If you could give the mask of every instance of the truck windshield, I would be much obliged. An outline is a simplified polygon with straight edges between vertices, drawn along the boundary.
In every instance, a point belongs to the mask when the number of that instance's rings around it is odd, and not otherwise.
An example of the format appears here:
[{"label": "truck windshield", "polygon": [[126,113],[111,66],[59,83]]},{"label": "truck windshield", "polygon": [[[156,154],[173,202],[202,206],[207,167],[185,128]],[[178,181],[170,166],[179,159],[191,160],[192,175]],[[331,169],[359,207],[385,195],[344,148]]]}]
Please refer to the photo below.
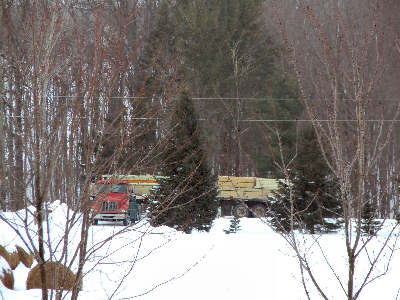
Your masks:
[{"label": "truck windshield", "polygon": [[123,194],[127,193],[127,185],[125,184],[99,184],[98,187],[98,192],[101,193],[118,193]]}]

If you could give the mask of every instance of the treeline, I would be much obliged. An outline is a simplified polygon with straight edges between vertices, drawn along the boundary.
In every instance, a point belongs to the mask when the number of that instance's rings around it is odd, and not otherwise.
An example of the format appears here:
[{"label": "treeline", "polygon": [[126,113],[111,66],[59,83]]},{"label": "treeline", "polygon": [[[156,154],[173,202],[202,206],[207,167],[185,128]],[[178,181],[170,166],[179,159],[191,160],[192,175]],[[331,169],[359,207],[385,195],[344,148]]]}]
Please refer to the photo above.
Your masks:
[{"label": "treeline", "polygon": [[[400,86],[398,82],[400,66],[400,2],[396,0],[163,0],[67,1],[1,0],[0,17],[0,210],[26,209],[18,215],[29,238],[25,245],[30,247],[44,274],[45,257],[53,257],[52,241],[46,239],[43,223],[49,211],[47,204],[59,199],[73,209],[64,229],[62,260],[67,260],[71,228],[80,223],[80,240],[72,260],[78,260],[77,288],[82,279],[85,261],[97,250],[87,249],[91,217],[90,184],[99,174],[162,174],[171,176],[153,196],[152,225],[164,224],[189,233],[194,229],[208,230],[216,214],[215,175],[256,176],[272,176],[286,179],[270,205],[272,226],[281,232],[296,255],[306,295],[311,282],[324,299],[330,298],[320,283],[320,262],[313,262],[314,257],[324,257],[329,271],[346,299],[357,299],[365,286],[386,273],[396,247],[398,222],[381,222],[375,226],[374,218],[399,218],[399,144]],[[309,240],[320,250],[320,256],[297,230],[313,233],[332,230],[339,225],[343,228],[343,248],[346,254],[347,276],[339,276],[319,239]],[[0,215],[0,219],[20,234],[19,223]],[[383,242],[372,250],[368,245],[376,234]],[[361,258],[364,250],[370,263],[366,268]],[[384,224],[392,227],[383,235],[378,233]],[[47,290],[43,279],[42,298],[47,300]],[[70,299],[78,299],[79,289],[75,288]],[[38,227],[32,233],[32,215]]]},{"label": "treeline", "polygon": [[[278,128],[284,138],[285,147],[293,141],[295,123],[279,124],[260,122],[255,120],[272,120],[283,119],[294,120],[300,113],[294,81],[290,80],[279,61],[282,53],[271,37],[270,29],[266,25],[263,14],[265,2],[258,0],[242,0],[232,1],[223,1],[177,1],[173,7],[163,3],[156,18],[157,22],[150,40],[150,48],[159,49],[161,44],[167,43],[171,53],[175,53],[181,57],[181,73],[185,84],[189,86],[196,105],[201,125],[207,137],[210,164],[216,174],[242,176],[269,176],[273,173],[271,150],[277,153],[277,138],[271,134],[270,128]],[[289,101],[275,101],[284,99]]]},{"label": "treeline", "polygon": [[165,149],[171,117],[174,113],[177,95],[184,89],[189,90],[197,111],[197,118],[204,133],[209,164],[214,174],[244,176],[249,175],[272,176],[273,168],[271,152],[279,152],[277,140],[269,133],[279,127],[285,144],[290,145],[295,132],[291,123],[266,125],[256,120],[293,119],[300,113],[295,101],[279,102],[274,98],[296,99],[296,86],[279,62],[281,55],[265,23],[262,15],[264,2],[258,1],[85,1],[63,2],[13,1],[2,2],[0,79],[1,94],[0,115],[1,203],[4,208],[17,209],[31,203],[60,199],[74,206],[81,206],[81,201],[74,196],[86,191],[91,179],[101,174],[111,173],[158,174],[162,164],[160,153]]},{"label": "treeline", "polygon": [[[278,153],[278,141],[270,129],[279,129],[287,152],[293,144],[295,123],[266,123],[259,120],[293,120],[302,112],[297,102],[297,92],[295,82],[288,76],[279,60],[282,54],[272,39],[262,14],[265,2],[257,0],[245,1],[237,1],[180,1],[174,2],[162,1],[156,6],[151,7],[152,22],[148,37],[144,42],[143,54],[140,60],[140,69],[151,75],[143,80],[143,90],[147,97],[160,97],[150,93],[157,88],[159,94],[165,87],[157,81],[157,77],[173,65],[177,67],[178,85],[189,89],[196,108],[200,125],[205,132],[210,166],[215,174],[242,176],[273,176],[274,169],[272,152]],[[166,108],[173,109],[174,103]],[[275,101],[284,99],[289,101]]]},{"label": "treeline", "polygon": [[[320,129],[310,142],[322,146],[320,154],[326,164],[322,173],[340,180],[344,177],[338,173],[346,167],[337,165],[338,160],[352,162],[351,156],[362,151],[363,159],[358,168],[369,168],[363,177],[370,188],[367,193],[379,209],[378,216],[392,215],[398,188],[398,142],[397,107],[399,86],[396,82],[399,68],[398,19],[394,13],[397,7],[395,1],[381,1],[375,6],[357,1],[347,4],[335,0],[303,7],[295,1],[250,0],[148,1],[125,1],[2,1],[0,40],[0,198],[3,207],[15,209],[30,203],[58,199],[80,207],[81,201],[74,196],[86,192],[92,178],[105,173],[157,174],[161,172],[166,147],[178,96],[183,89],[188,91],[196,109],[197,119],[203,133],[208,163],[214,175],[285,177],[294,176],[292,163],[300,159],[297,150],[305,128]],[[361,193],[362,188],[353,167],[348,170],[349,183]],[[366,120],[362,136],[356,135],[359,122],[353,111]],[[363,30],[375,22],[375,31]],[[360,138],[367,143],[360,149]],[[341,134],[334,140],[331,133]],[[359,99],[366,99],[359,107]]]},{"label": "treeline", "polygon": [[[318,145],[327,168],[339,186],[339,196],[343,209],[342,215],[346,218],[354,217],[360,220],[366,206],[375,207],[373,215],[380,218],[393,217],[398,214],[399,188],[399,95],[399,88],[396,82],[399,72],[400,57],[398,32],[400,23],[394,12],[399,9],[399,2],[389,0],[366,3],[361,1],[298,1],[297,5],[292,1],[271,1],[270,21],[277,31],[272,31],[281,36],[282,44],[287,51],[288,62],[293,69],[307,116],[312,122]],[[315,199],[322,191],[316,191],[308,195]],[[290,172],[283,166],[282,170],[289,178]],[[350,235],[351,226],[346,227]]]}]

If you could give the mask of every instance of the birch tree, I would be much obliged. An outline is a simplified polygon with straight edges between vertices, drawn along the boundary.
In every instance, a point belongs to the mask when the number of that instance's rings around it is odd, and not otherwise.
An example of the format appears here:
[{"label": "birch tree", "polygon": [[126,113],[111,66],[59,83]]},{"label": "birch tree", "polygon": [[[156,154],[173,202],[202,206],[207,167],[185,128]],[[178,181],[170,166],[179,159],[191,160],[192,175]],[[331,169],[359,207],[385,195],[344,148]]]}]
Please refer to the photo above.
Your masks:
[{"label": "birch tree", "polygon": [[[396,215],[398,211],[398,150],[395,133],[398,129],[399,103],[396,95],[391,93],[392,89],[384,89],[386,83],[394,73],[392,67],[385,58],[384,54],[395,55],[395,35],[389,30],[383,14],[384,2],[378,0],[366,3],[355,1],[309,1],[283,2],[271,1],[273,14],[288,58],[300,88],[301,100],[306,109],[308,117],[313,126],[326,163],[339,183],[340,189],[340,199],[343,209],[344,233],[343,244],[347,257],[347,275],[341,275],[316,237],[312,239],[325,259],[326,269],[336,280],[346,299],[358,299],[364,288],[378,278],[387,273],[397,240],[398,223],[385,220]],[[301,237],[292,230],[285,237],[290,245],[295,251],[299,263],[306,295],[310,298],[309,288],[304,279],[309,279],[321,297],[328,300],[331,296],[323,287],[320,275],[315,273],[312,257]],[[381,236],[383,240],[377,250],[372,244],[373,236],[365,237],[361,233],[362,209],[370,203],[379,205],[380,210],[375,212],[375,216],[383,219],[380,230],[385,229]],[[359,266],[361,260],[369,265],[366,269]],[[289,164],[281,163],[282,169],[288,168]],[[296,218],[293,210],[291,218]]]},{"label": "birch tree", "polygon": [[[129,73],[135,67],[140,51],[140,36],[131,25],[139,20],[139,1],[116,3],[110,7],[106,2],[89,3],[57,1],[48,2],[44,1],[3,1],[0,32],[1,38],[0,79],[0,120],[2,128],[1,160],[8,160],[0,169],[1,195],[9,210],[19,210],[16,219],[9,219],[0,213],[0,218],[11,227],[24,245],[34,256],[41,269],[42,299],[59,298],[66,294],[63,290],[47,291],[44,264],[48,261],[57,261],[73,269],[77,275],[70,299],[77,299],[83,278],[87,271],[84,267],[88,259],[110,240],[113,236],[105,236],[103,242],[88,249],[88,236],[92,219],[90,212],[91,181],[108,169],[117,174],[135,172],[154,159],[159,145],[155,143],[147,147],[147,153],[140,153],[141,147],[131,148],[149,128],[137,124],[143,120],[160,117],[156,108],[148,112],[135,109],[142,100],[136,93],[141,88],[131,89],[125,81]],[[64,226],[64,235],[54,241],[48,219],[52,203],[65,203],[69,209]],[[103,153],[105,143],[118,136],[112,155],[105,160]],[[174,80],[163,81],[166,90],[170,84],[170,92],[164,94],[164,103],[175,93]],[[79,241],[74,247],[71,242],[72,234],[79,229]],[[141,158],[133,163],[127,164],[135,155]],[[115,106],[115,101],[119,102],[118,108],[110,112]],[[123,228],[116,235],[128,229]],[[113,119],[106,122],[111,114]]]}]

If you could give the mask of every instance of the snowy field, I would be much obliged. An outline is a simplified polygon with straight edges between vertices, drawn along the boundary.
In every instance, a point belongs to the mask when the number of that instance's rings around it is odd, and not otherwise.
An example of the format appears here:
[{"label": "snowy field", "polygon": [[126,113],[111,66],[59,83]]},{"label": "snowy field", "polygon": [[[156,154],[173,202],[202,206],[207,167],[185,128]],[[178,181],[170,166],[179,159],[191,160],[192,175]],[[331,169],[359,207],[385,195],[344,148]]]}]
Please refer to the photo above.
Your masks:
[{"label": "snowy field", "polygon": [[[177,232],[167,227],[153,228],[145,221],[129,227],[106,243],[91,256],[85,267],[86,273],[83,282],[83,290],[80,294],[80,299],[126,299],[139,298],[145,300],[174,299],[174,300],[205,299],[255,300],[262,299],[307,299],[302,286],[300,271],[293,252],[280,235],[274,232],[260,219],[240,219],[241,230],[235,234],[225,234],[223,229],[229,229],[230,218],[220,218],[215,221],[211,231],[207,233],[196,232],[189,235]],[[326,250],[325,254],[337,276],[343,278],[343,284],[346,285],[346,260],[343,235],[341,232],[313,237],[319,239],[317,245],[310,236],[298,234],[299,239],[303,241],[314,268],[317,279],[328,294],[329,299],[346,299],[344,292],[319,251],[319,244]],[[400,299],[397,294],[400,287],[400,254],[395,250],[388,274],[374,281],[365,288],[359,299]],[[29,270],[20,263],[14,273],[15,281],[15,291],[7,290],[0,281],[0,299],[10,300],[17,299],[41,299],[41,290],[25,290],[25,282]],[[51,245],[57,256],[61,252],[60,238],[63,234],[67,210],[65,206],[58,205],[49,218]],[[96,247],[107,238],[125,228],[108,224],[98,226],[92,226],[89,235],[89,248]],[[15,245],[24,246],[15,233],[4,222],[0,221],[0,244],[6,247],[10,252],[15,250]],[[79,239],[79,225],[71,231],[69,253],[75,248]],[[371,258],[384,239],[384,234],[374,239],[368,249]],[[362,274],[367,270],[368,262],[367,256],[363,255],[356,270]],[[384,255],[375,274],[379,274],[385,267],[389,257]],[[311,299],[322,299],[311,286],[311,282],[307,279],[306,284],[311,288]],[[14,215],[6,213],[7,217],[19,222]],[[361,282],[362,276],[357,275],[356,280]]]}]

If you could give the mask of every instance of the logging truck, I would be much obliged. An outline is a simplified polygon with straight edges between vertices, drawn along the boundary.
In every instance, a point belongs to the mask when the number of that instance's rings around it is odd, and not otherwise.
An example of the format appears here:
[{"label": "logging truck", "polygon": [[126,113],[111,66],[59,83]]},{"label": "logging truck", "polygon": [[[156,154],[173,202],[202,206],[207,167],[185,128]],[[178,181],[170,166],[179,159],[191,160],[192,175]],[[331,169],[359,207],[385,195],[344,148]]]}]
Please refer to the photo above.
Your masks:
[{"label": "logging truck", "polygon": [[253,177],[242,177],[220,176],[218,178],[218,193],[217,197],[220,207],[222,216],[232,215],[238,217],[263,217],[266,215],[267,207],[266,203],[268,198],[269,197],[273,196],[273,191],[278,189],[278,180],[265,178]]},{"label": "logging truck", "polygon": [[[95,185],[92,206],[93,224],[97,225],[99,221],[120,222],[127,225],[138,220],[145,204],[149,198],[152,190],[158,188],[159,184],[159,180],[163,176],[141,175],[102,175],[101,180],[98,180]],[[272,179],[253,177],[243,177],[219,176],[217,186],[218,190],[217,199],[222,216],[251,217],[261,217],[265,216],[267,208],[266,203],[268,197],[272,196],[272,192],[278,188],[278,180]]]},{"label": "logging truck", "polygon": [[102,175],[101,180],[97,180],[92,190],[92,204],[91,206],[93,225],[97,225],[99,221],[116,222],[122,222],[125,226],[139,220],[142,210],[142,205],[146,200],[152,189],[157,187],[159,184],[154,176],[146,175]]}]

